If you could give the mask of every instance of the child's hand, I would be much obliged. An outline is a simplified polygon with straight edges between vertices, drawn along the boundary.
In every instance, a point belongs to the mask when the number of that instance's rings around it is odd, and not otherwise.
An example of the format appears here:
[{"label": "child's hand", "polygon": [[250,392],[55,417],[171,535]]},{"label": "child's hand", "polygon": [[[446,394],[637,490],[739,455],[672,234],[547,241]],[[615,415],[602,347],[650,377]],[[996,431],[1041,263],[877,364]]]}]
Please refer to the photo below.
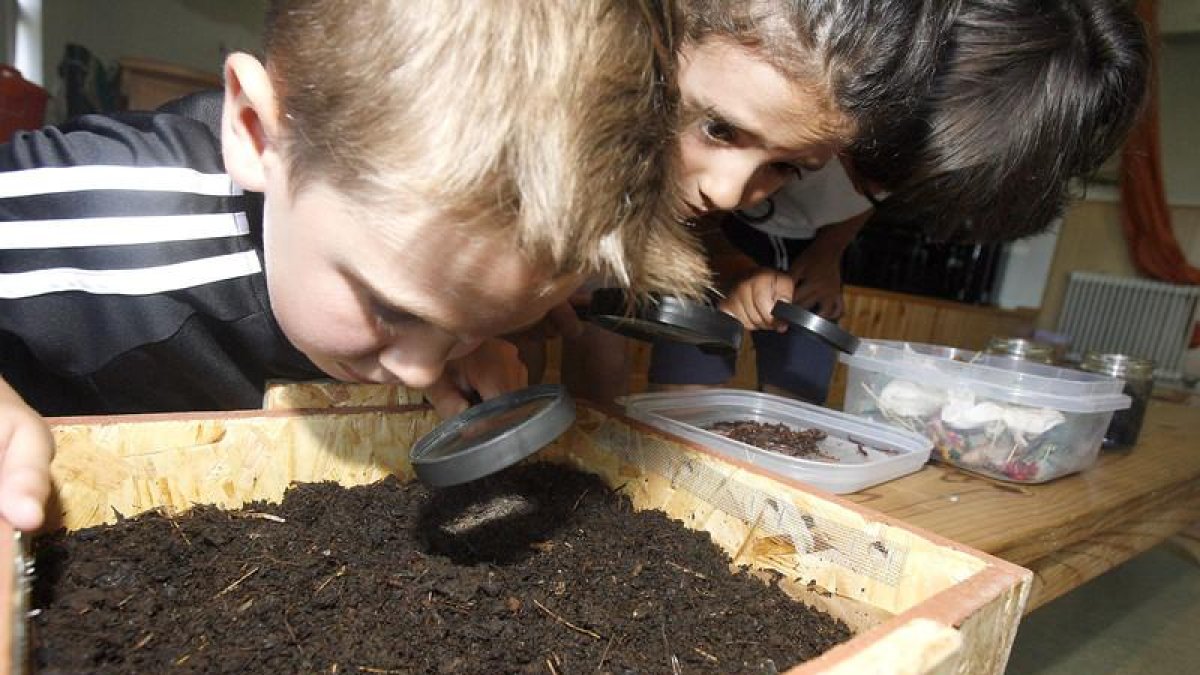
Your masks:
[{"label": "child's hand", "polygon": [[424,391],[425,397],[434,407],[439,416],[445,419],[461,412],[470,406],[469,396],[472,391],[485,400],[527,386],[528,380],[527,370],[519,357],[516,346],[507,341],[493,338],[483,341],[477,349],[462,357],[448,362],[440,379]]},{"label": "child's hand", "polygon": [[736,318],[749,330],[775,330],[779,332],[785,332],[788,324],[774,318],[771,312],[777,300],[791,301],[793,296],[794,282],[787,274],[767,268],[760,268],[749,277],[737,283],[718,307]]},{"label": "child's hand", "polygon": [[0,516],[18,530],[31,531],[40,527],[44,519],[45,504],[49,496],[51,485],[49,468],[53,453],[53,439],[43,419],[20,398],[7,384],[0,380]]},{"label": "child's hand", "polygon": [[833,320],[840,318],[844,311],[844,305],[840,264],[840,257],[816,256],[807,257],[801,254],[793,265],[789,273],[795,284],[792,302],[802,308],[817,312],[826,319]]}]

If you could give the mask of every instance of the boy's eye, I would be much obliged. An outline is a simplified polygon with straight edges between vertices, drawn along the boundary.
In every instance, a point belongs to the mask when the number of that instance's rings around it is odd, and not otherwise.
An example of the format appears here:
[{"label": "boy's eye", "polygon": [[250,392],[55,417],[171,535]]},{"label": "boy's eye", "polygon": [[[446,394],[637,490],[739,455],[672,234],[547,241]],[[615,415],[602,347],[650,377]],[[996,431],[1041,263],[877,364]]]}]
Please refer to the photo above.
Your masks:
[{"label": "boy's eye", "polygon": [[734,141],[736,129],[730,124],[722,120],[713,118],[706,118],[701,123],[701,129],[704,134],[711,139],[727,143]]},{"label": "boy's eye", "polygon": [[794,177],[798,180],[803,179],[805,168],[797,165],[785,162],[776,162],[771,165],[774,170],[781,174],[790,177]]},{"label": "boy's eye", "polygon": [[379,322],[388,326],[396,327],[406,325],[418,321],[417,317],[409,313],[382,303],[378,301],[372,303],[372,310]]}]

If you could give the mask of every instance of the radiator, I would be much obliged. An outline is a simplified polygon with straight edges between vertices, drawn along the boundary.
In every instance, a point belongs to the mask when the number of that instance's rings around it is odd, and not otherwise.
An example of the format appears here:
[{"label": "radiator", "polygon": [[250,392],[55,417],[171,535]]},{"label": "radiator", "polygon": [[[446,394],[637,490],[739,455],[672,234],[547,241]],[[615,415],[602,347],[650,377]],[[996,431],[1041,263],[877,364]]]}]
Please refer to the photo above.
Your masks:
[{"label": "radiator", "polygon": [[1125,278],[1085,272],[1070,273],[1066,296],[1059,318],[1057,332],[1071,338],[1071,356],[1078,358],[1089,350],[1116,352],[1153,359],[1156,364],[1155,377],[1167,379],[1180,379],[1183,374],[1183,363],[1192,333],[1200,300],[1200,286],[1185,286],[1134,278]]}]

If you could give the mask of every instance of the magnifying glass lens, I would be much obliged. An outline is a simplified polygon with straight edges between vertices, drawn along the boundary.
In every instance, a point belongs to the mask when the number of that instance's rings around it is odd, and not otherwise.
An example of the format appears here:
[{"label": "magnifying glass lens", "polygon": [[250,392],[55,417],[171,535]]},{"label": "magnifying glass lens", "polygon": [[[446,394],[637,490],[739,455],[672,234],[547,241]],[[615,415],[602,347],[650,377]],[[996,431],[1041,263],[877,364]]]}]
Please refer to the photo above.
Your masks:
[{"label": "magnifying glass lens", "polygon": [[514,427],[527,421],[554,403],[553,399],[534,399],[517,407],[487,416],[469,420],[448,434],[441,443],[431,448],[422,458],[427,461],[447,457],[465,450],[473,449],[482,444],[490,442]]}]

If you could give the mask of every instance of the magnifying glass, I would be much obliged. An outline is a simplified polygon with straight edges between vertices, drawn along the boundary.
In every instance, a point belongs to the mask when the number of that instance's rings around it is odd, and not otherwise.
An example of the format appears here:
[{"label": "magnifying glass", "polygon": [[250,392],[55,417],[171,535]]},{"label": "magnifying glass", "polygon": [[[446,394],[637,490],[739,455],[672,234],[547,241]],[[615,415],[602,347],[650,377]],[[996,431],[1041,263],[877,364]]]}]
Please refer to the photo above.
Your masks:
[{"label": "magnifying glass", "polygon": [[628,294],[621,288],[603,288],[593,292],[589,306],[580,312],[582,318],[614,332],[643,341],[662,339],[694,345],[709,353],[736,353],[740,347],[744,328],[737,319],[709,305],[672,296],[656,296],[649,300],[633,304],[631,309]]},{"label": "magnifying glass", "polygon": [[410,461],[418,478],[427,485],[441,487],[461,484],[492,474],[516,463],[552,442],[570,427],[576,416],[574,402],[562,385],[537,385],[496,397],[474,406],[447,420],[417,441],[410,452]]},{"label": "magnifying glass", "polygon": [[778,299],[772,309],[772,316],[786,322],[792,326],[809,332],[833,348],[851,355],[858,349],[859,339],[836,324],[798,306]]}]

